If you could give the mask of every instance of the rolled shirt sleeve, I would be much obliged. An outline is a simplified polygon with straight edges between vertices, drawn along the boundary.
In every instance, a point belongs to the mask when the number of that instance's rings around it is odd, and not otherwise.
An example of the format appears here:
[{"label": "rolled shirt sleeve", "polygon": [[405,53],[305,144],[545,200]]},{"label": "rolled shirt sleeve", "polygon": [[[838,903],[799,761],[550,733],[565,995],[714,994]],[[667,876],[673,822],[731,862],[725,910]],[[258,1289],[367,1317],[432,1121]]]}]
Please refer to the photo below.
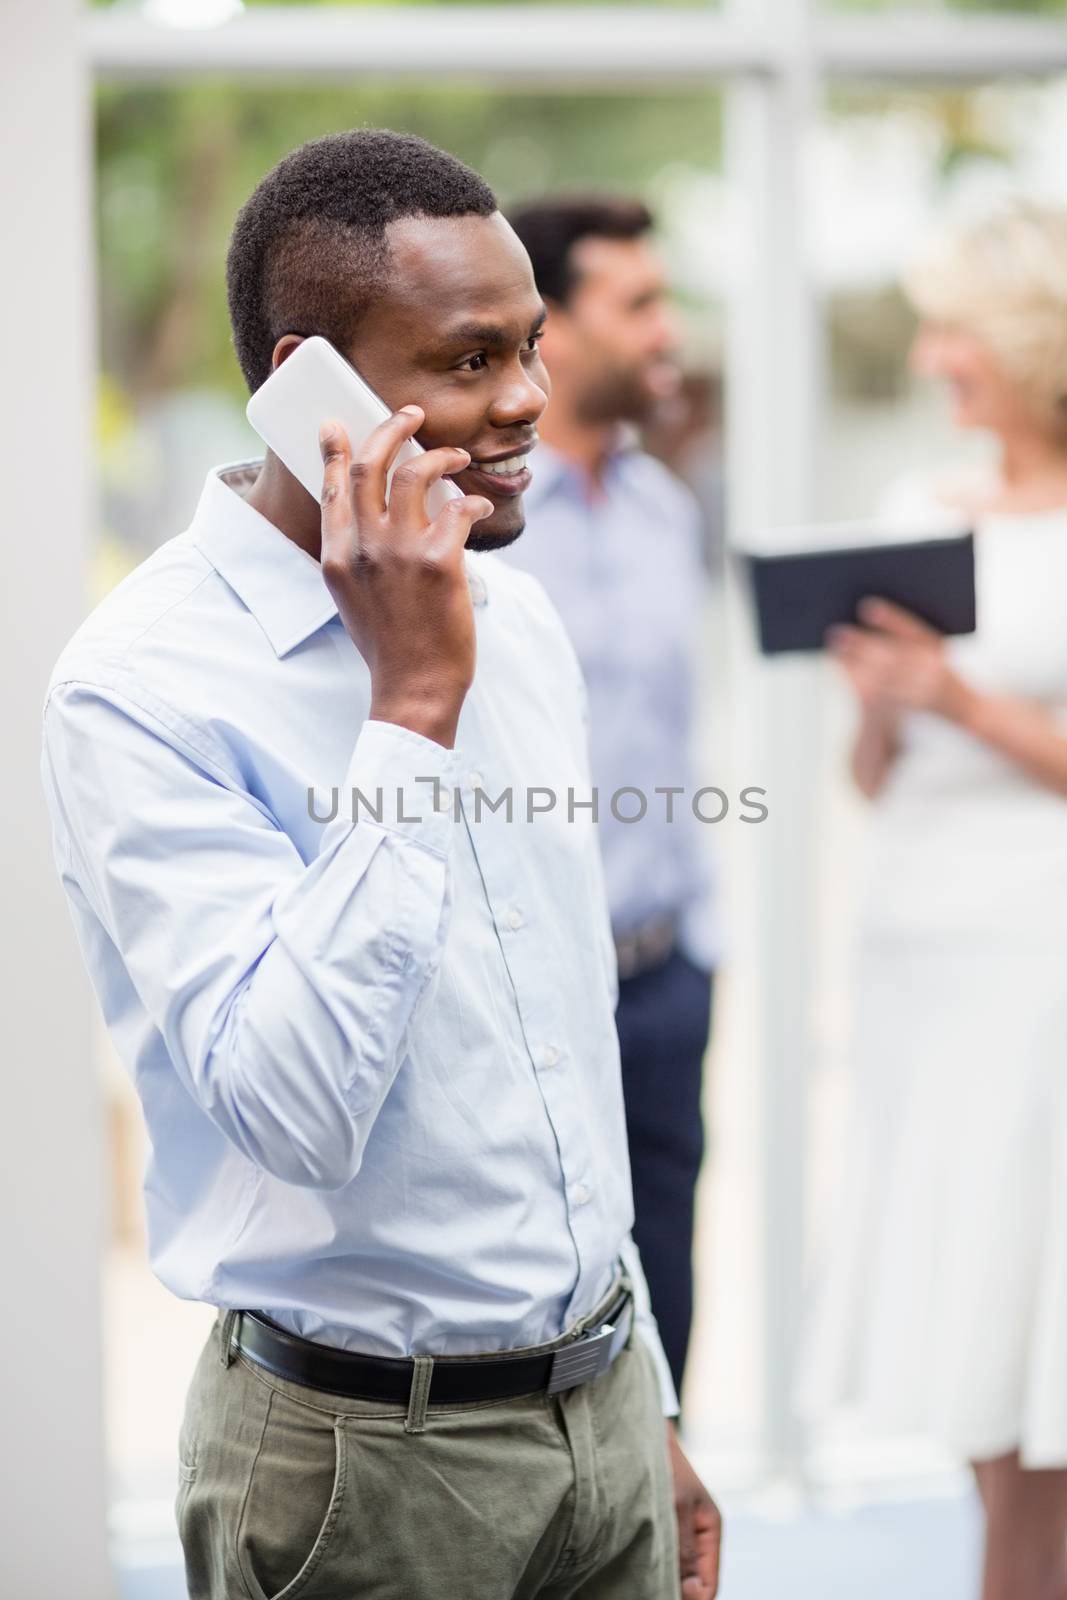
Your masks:
[{"label": "rolled shirt sleeve", "polygon": [[[66,681],[53,688],[45,708],[41,772],[50,806],[57,863],[64,878],[74,880],[114,945],[186,1088],[224,1135],[256,1165],[287,1183],[325,1190],[341,1188],[357,1174],[370,1129],[398,1070],[405,1033],[441,959],[449,923],[451,820],[433,805],[435,787],[454,782],[457,754],[409,730],[374,720],[362,724],[339,797],[337,816],[322,826],[319,850],[308,864],[269,812],[219,761],[192,746],[181,733],[117,689]],[[369,802],[353,817],[347,798],[354,787]],[[381,821],[371,815],[379,790]]]}]

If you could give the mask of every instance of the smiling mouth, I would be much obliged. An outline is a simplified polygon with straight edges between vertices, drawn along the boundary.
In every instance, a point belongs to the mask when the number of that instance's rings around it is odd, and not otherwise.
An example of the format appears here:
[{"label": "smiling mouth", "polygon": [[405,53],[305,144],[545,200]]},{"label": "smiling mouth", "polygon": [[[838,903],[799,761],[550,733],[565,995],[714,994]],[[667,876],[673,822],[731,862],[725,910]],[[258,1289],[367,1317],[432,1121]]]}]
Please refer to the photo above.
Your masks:
[{"label": "smiling mouth", "polygon": [[490,495],[508,497],[520,495],[529,485],[532,475],[528,466],[529,449],[509,457],[490,461],[472,460],[469,466],[455,477],[464,481],[464,486]]},{"label": "smiling mouth", "polygon": [[490,462],[478,462],[472,460],[471,466],[477,470],[492,475],[513,476],[527,469],[528,454],[520,454],[501,460]]}]

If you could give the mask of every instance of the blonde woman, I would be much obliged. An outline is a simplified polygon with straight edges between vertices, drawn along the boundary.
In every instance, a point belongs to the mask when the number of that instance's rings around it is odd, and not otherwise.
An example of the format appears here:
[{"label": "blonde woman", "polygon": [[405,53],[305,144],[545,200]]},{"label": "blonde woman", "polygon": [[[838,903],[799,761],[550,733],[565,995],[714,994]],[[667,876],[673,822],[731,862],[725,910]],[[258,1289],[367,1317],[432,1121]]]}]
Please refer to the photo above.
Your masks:
[{"label": "blonde woman", "polygon": [[872,598],[858,626],[837,630],[831,644],[856,693],[859,717],[853,760],[855,781],[872,802],[871,841],[855,981],[855,1111],[843,1224],[802,1360],[802,1402],[809,1413],[850,1402],[884,1428],[931,1433],[973,1463],[987,1527],[982,1600],[1067,1600],[1067,212],[1018,203],[937,241],[906,281],[921,323],[913,354],[917,368],[947,385],[958,425],[994,435],[997,465],[982,474],[949,473],[910,497],[914,514],[964,513],[975,527],[978,631],[946,641],[909,615]]}]

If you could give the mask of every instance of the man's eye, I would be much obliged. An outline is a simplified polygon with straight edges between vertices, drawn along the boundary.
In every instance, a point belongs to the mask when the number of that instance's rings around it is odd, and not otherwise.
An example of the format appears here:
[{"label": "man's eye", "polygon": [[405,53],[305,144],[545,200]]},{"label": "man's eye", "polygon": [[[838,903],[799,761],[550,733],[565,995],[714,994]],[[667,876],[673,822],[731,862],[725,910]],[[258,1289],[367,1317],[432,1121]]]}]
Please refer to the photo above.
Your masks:
[{"label": "man's eye", "polygon": [[479,353],[468,358],[459,365],[461,370],[479,371],[484,370],[488,364],[488,360],[484,353]]},{"label": "man's eye", "polygon": [[531,335],[526,342],[524,349],[533,352],[543,337],[543,330],[539,330]]}]

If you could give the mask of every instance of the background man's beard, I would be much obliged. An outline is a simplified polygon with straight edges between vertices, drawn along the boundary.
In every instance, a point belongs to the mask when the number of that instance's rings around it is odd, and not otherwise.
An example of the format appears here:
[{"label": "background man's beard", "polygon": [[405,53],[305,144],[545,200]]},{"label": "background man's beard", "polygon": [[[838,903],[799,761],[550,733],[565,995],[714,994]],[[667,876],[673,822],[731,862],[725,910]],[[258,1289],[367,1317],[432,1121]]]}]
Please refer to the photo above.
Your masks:
[{"label": "background man's beard", "polygon": [[656,406],[656,398],[643,382],[640,372],[620,369],[603,376],[588,386],[581,396],[577,408],[581,421],[592,424],[603,424],[625,422],[641,423],[649,419]]}]

